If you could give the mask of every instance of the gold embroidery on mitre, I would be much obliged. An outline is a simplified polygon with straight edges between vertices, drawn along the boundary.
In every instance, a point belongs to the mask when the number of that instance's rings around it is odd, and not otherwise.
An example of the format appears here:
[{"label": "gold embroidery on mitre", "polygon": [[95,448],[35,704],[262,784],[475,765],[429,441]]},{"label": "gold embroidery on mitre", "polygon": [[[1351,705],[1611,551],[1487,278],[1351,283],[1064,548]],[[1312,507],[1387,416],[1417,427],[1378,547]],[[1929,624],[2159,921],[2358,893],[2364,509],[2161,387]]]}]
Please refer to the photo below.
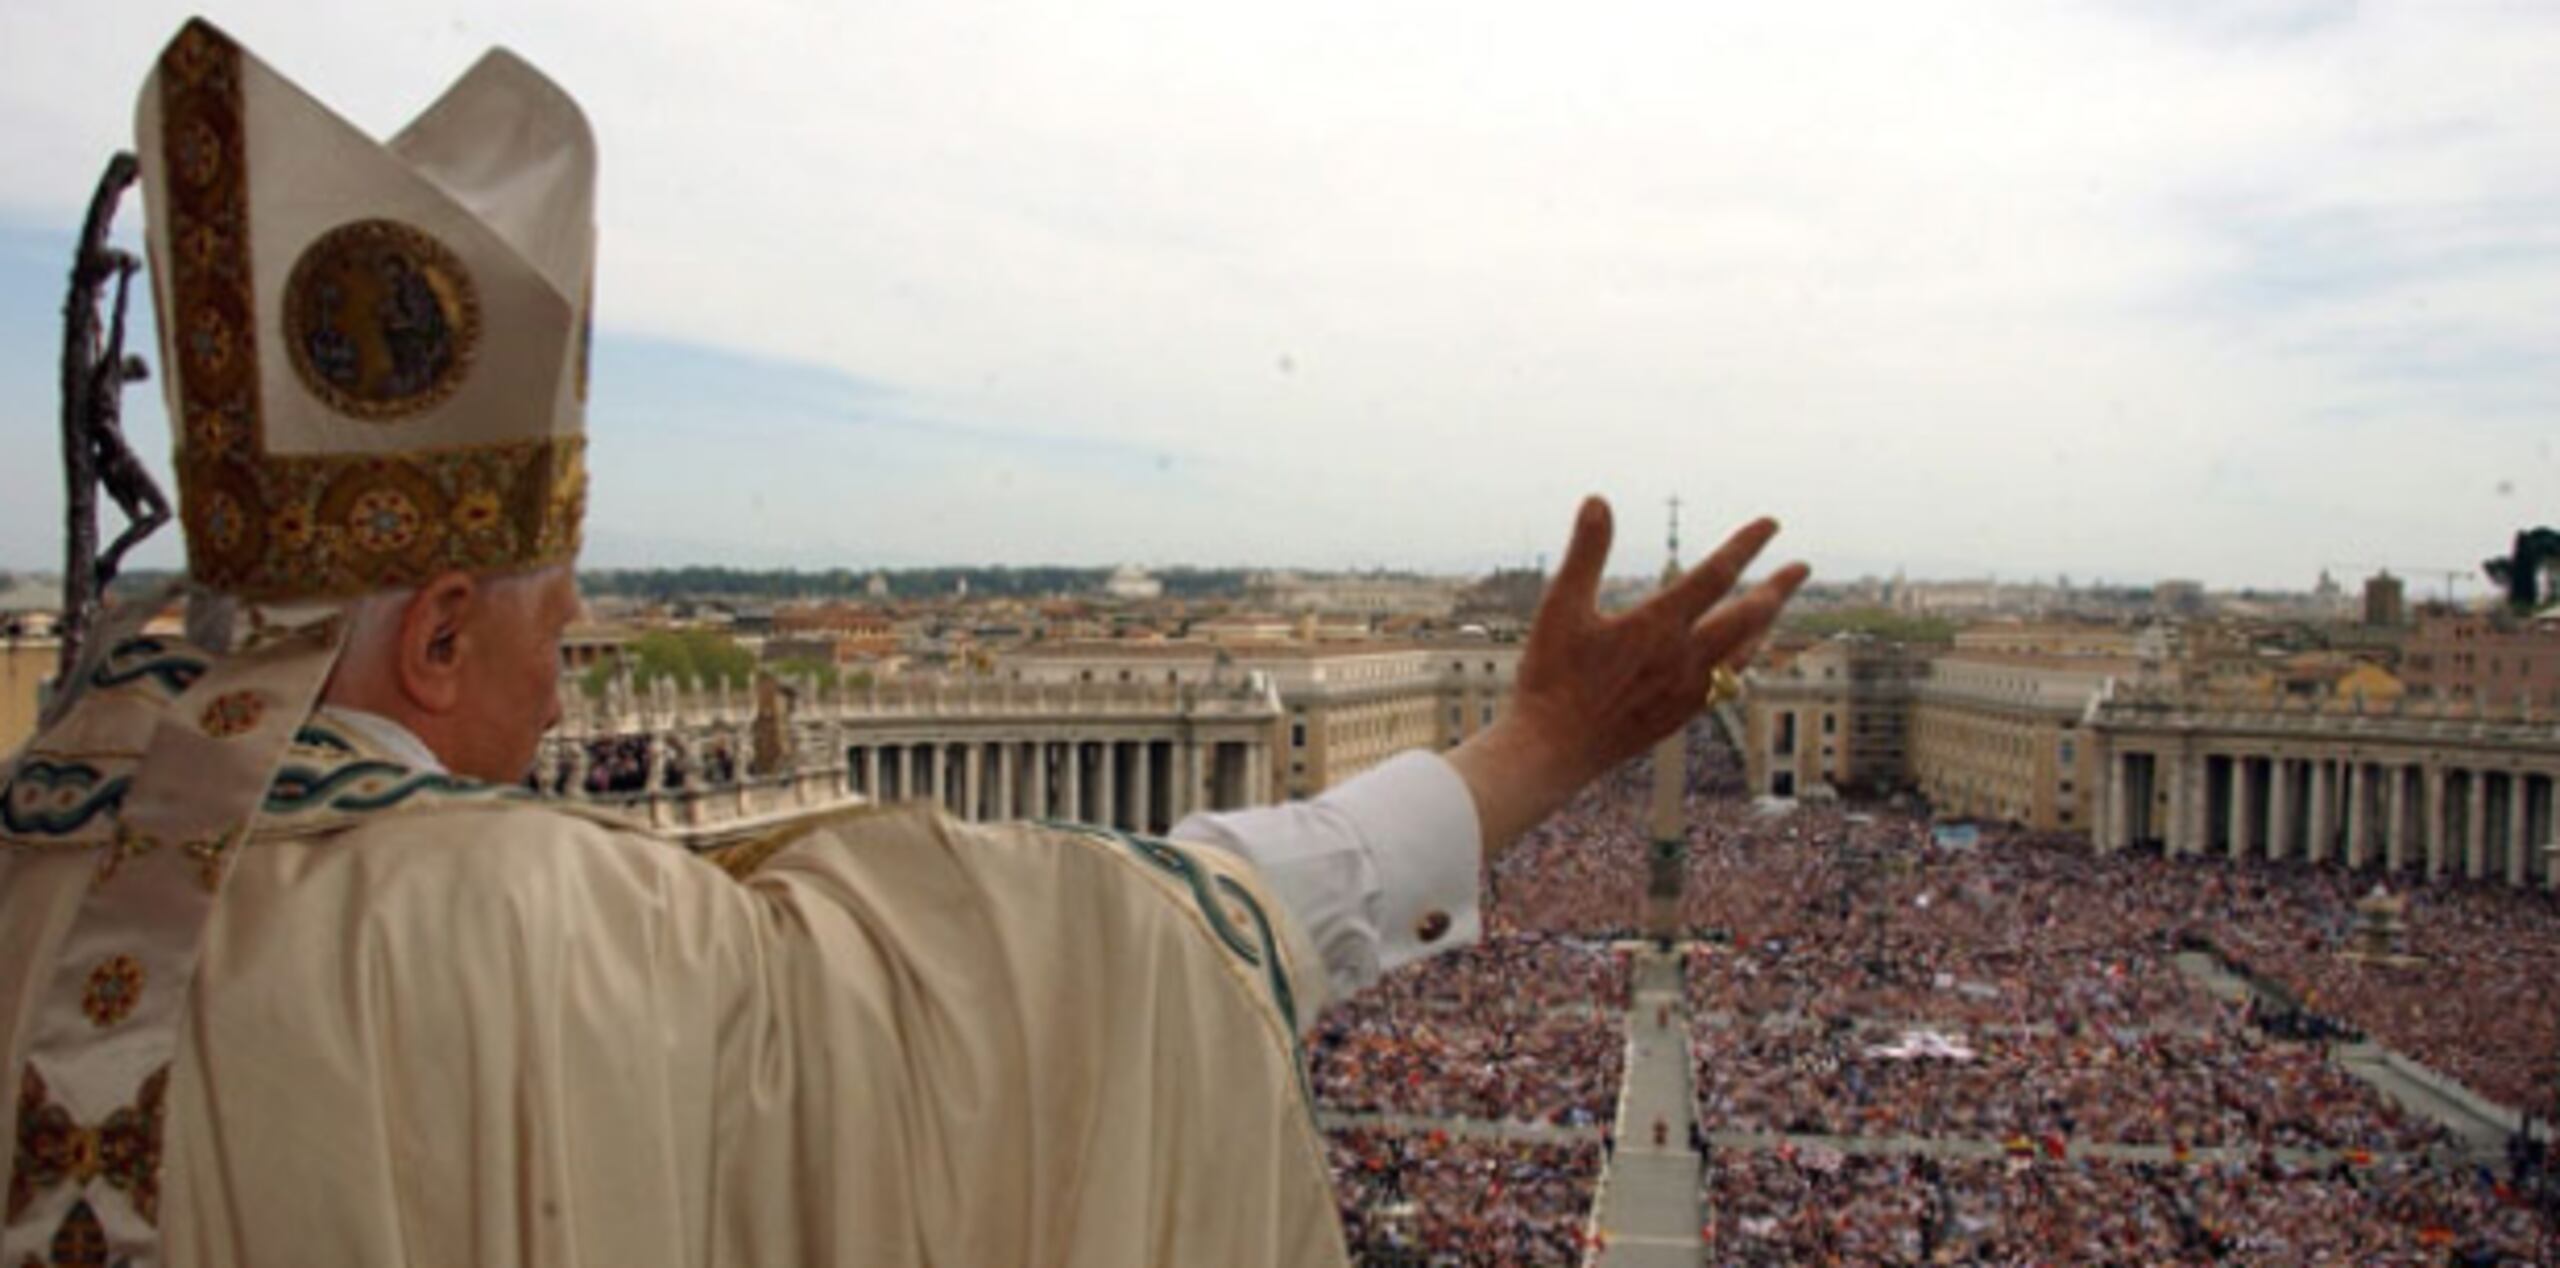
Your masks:
[{"label": "gold embroidery on mitre", "polygon": [[272,457],[256,462],[207,462],[181,468],[194,572],[210,588],[253,599],[335,597],[421,584],[444,570],[494,571],[541,566],[576,555],[585,502],[584,437],[564,437],[387,456]]},{"label": "gold embroidery on mitre", "polygon": [[[177,481],[192,576],[207,588],[250,600],[337,598],[417,585],[446,570],[485,572],[539,567],[572,558],[578,549],[585,502],[584,436],[570,434],[386,454],[266,454],[249,243],[249,201],[239,49],[213,27],[193,22],[164,56],[161,92],[166,183],[173,412],[183,419]],[[373,422],[402,417],[446,400],[467,375],[483,326],[476,286],[453,251],[412,226],[378,218],[351,221],[316,240],[295,263],[274,328],[301,382],[331,410]]]},{"label": "gold embroidery on mitre", "polygon": [[86,981],[81,1005],[83,1013],[94,1026],[103,1029],[123,1020],[138,1006],[144,989],[145,973],[143,966],[129,955],[118,954],[101,961],[91,971]]},{"label": "gold embroidery on mitre", "polygon": [[339,226],[312,243],[296,262],[285,290],[282,319],[287,355],[307,389],[338,412],[361,419],[385,422],[425,410],[448,398],[467,375],[481,330],[477,292],[462,261],[439,241],[415,227],[387,219],[366,219]]}]

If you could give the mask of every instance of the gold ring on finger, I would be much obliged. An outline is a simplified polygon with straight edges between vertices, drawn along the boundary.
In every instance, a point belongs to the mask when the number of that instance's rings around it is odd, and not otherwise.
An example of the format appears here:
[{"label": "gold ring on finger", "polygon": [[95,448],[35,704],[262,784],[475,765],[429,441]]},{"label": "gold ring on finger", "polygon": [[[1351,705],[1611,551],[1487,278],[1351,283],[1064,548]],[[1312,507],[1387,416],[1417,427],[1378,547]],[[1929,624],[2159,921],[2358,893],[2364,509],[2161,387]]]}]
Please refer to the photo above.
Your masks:
[{"label": "gold ring on finger", "polygon": [[1705,698],[1705,707],[1711,709],[1719,707],[1739,697],[1742,692],[1742,682],[1731,669],[1719,664],[1712,670]]}]

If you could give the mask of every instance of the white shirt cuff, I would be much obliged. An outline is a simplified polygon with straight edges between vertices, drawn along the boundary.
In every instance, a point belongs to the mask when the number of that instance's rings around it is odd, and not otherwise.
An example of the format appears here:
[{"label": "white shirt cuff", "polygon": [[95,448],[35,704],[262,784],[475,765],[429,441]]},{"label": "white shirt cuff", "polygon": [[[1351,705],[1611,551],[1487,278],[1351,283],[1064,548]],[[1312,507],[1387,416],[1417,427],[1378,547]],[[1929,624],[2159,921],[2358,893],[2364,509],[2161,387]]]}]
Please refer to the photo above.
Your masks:
[{"label": "white shirt cuff", "polygon": [[1418,750],[1399,755],[1310,801],[1229,813],[1192,815],[1174,827],[1173,837],[1227,850],[1253,864],[1274,896],[1289,909],[1322,961],[1335,998],[1347,997],[1403,965],[1480,938],[1481,831],[1472,795],[1454,768],[1436,754]]}]

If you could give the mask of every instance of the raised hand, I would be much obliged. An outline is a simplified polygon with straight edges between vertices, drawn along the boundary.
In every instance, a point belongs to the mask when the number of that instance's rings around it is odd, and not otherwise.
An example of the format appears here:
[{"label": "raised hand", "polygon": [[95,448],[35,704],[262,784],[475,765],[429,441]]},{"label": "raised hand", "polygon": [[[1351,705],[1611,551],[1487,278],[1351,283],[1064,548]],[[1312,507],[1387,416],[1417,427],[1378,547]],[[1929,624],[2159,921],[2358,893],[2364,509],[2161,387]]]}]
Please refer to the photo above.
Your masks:
[{"label": "raised hand", "polygon": [[1730,597],[1743,572],[1778,531],[1774,520],[1760,518],[1738,530],[1707,558],[1630,612],[1604,616],[1596,606],[1613,530],[1608,503],[1593,496],[1580,507],[1570,547],[1536,614],[1507,713],[1449,755],[1474,795],[1489,859],[1596,777],[1684,725],[1702,708],[1711,676],[1718,667],[1739,669],[1810,570],[1793,562],[1738,597]]}]

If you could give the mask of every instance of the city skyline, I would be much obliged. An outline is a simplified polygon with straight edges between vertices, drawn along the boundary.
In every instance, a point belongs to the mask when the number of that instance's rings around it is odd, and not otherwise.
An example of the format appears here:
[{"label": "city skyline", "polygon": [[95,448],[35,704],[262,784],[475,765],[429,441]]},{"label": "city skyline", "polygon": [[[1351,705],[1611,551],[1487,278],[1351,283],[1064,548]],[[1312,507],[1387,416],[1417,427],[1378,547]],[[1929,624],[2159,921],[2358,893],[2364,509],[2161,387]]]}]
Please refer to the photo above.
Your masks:
[{"label": "city skyline", "polygon": [[[1769,11],[1299,8],[1263,15],[745,9],[713,26],[688,7],[527,5],[321,16],[249,2],[210,15],[371,132],[390,132],[491,42],[526,53],[587,105],[605,152],[589,566],[884,566],[1021,561],[1486,571],[1558,554],[1576,498],[1601,491],[1619,510],[1618,574],[1658,566],[1662,498],[1686,497],[1691,542],[1766,510],[1821,579],[2030,577],[2307,590],[2325,565],[2349,586],[2370,568],[2476,570],[2521,527],[2560,520],[2559,386],[2544,354],[2560,331],[2560,126],[2531,73],[2560,53],[2560,14],[2295,1],[2212,6],[2026,5],[1953,20],[1876,5]],[[0,414],[26,460],[0,468],[0,568],[58,568],[59,482],[53,457],[58,308],[72,226],[107,150],[128,140],[132,88],[183,9],[26,3],[0,17]],[[137,448],[165,475],[166,429],[150,384],[128,397]],[[175,564],[174,533],[137,562]]]}]

